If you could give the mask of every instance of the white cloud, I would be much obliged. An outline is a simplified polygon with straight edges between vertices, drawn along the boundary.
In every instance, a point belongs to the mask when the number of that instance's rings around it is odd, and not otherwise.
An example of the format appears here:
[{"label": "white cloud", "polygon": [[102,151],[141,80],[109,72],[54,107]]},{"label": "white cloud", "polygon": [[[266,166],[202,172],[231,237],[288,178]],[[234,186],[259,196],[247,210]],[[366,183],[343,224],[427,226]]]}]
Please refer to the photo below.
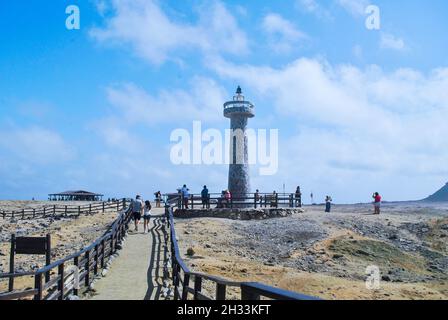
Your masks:
[{"label": "white cloud", "polygon": [[396,37],[391,34],[383,33],[381,34],[380,47],[383,49],[390,49],[400,51],[404,50],[406,48],[404,40],[401,38]]},{"label": "white cloud", "polygon": [[295,6],[298,10],[313,14],[319,18],[332,19],[332,16],[330,11],[319,3],[317,0],[296,0],[295,5]]},{"label": "white cloud", "polygon": [[74,158],[75,154],[74,148],[72,147],[57,133],[41,127],[33,126],[34,127],[22,128],[10,128],[7,130],[0,131],[0,150],[5,154],[11,155],[24,163],[33,164],[53,164],[68,161]]},{"label": "white cloud", "polygon": [[177,60],[183,50],[198,50],[204,54],[217,53],[224,53],[236,55],[246,54],[249,50],[246,35],[240,29],[234,16],[228,11],[223,3],[215,1],[208,5],[201,7],[198,21],[194,24],[176,21],[168,16],[161,8],[156,0],[112,0],[112,6],[115,14],[105,22],[105,28],[93,28],[89,34],[100,43],[127,46],[131,46],[138,56],[154,64],[160,64],[170,59]]},{"label": "white cloud", "polygon": [[157,95],[152,95],[142,88],[132,83],[107,88],[107,98],[110,104],[119,111],[125,121],[131,124],[138,123],[142,123],[150,126],[162,123],[185,123],[186,121],[201,120],[209,122],[222,120],[222,110],[223,102],[228,100],[225,90],[221,87],[213,80],[206,78],[196,77],[191,82],[189,90],[181,90],[177,89],[160,91]]},{"label": "white cloud", "polygon": [[[281,147],[279,179],[283,176],[287,182],[293,176],[310,183],[319,179],[321,187],[325,185],[324,180],[330,177],[346,184],[346,189],[353,190],[351,186],[360,186],[360,175],[365,186],[371,187],[376,185],[388,188],[393,185],[397,191],[390,190],[398,197],[416,192],[409,181],[426,181],[440,179],[441,174],[448,175],[446,164],[448,157],[448,127],[445,122],[448,117],[448,93],[444,88],[448,87],[448,69],[437,69],[427,75],[412,69],[398,69],[393,72],[386,72],[376,65],[361,69],[348,65],[331,66],[327,61],[302,58],[280,69],[266,67],[233,65],[216,59],[210,65],[220,76],[236,80],[259,94],[259,99],[274,106],[277,114],[277,121],[289,121],[297,127],[297,134]],[[407,186],[392,181],[407,181]],[[360,197],[355,190],[352,195],[355,199]],[[281,140],[285,139],[280,131]],[[317,170],[310,170],[310,165]]]},{"label": "white cloud", "polygon": [[368,0],[336,0],[336,3],[346,10],[347,11],[354,16],[363,16],[365,13],[366,8],[370,5],[370,1]]},{"label": "white cloud", "polygon": [[290,52],[299,40],[307,38],[306,34],[301,31],[291,22],[287,20],[278,14],[271,13],[265,16],[263,20],[262,27],[264,32],[268,34],[270,45],[271,48],[277,52],[281,52],[286,53]]}]

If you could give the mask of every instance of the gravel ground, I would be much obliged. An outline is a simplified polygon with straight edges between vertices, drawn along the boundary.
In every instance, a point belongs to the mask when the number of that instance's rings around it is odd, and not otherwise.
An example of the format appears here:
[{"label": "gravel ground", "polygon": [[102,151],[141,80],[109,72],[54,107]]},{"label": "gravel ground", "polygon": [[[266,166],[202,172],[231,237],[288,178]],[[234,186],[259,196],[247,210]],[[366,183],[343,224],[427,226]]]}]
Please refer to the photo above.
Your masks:
[{"label": "gravel ground", "polygon": [[[382,215],[375,216],[370,205],[335,205],[331,214],[325,214],[322,206],[305,207],[305,213],[285,218],[260,221],[232,221],[224,219],[198,219],[180,220],[176,222],[183,252],[190,248],[194,249],[196,255],[192,258],[186,257],[186,261],[195,270],[224,276],[231,279],[258,281],[328,298],[342,299],[347,298],[385,299],[390,298],[448,299],[448,250],[446,238],[448,234],[448,204],[400,203],[389,203],[384,205]],[[366,266],[376,266],[380,267],[383,291],[380,295],[372,296],[372,292],[365,292]],[[316,277],[319,284],[306,285],[306,280],[301,281],[300,285],[292,286],[294,279],[308,274],[310,281]],[[359,288],[353,291],[348,290],[349,286]],[[336,290],[334,282],[339,284],[336,288],[348,288]]]}]

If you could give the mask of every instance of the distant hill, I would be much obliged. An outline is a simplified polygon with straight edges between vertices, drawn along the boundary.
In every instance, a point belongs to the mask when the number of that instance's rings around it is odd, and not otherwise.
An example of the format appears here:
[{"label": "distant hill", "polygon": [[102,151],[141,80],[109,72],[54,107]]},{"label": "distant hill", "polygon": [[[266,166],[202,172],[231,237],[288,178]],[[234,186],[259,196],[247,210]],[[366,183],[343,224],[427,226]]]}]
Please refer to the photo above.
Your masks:
[{"label": "distant hill", "polygon": [[439,202],[448,201],[448,183],[438,191],[424,200],[425,201],[435,202]]}]

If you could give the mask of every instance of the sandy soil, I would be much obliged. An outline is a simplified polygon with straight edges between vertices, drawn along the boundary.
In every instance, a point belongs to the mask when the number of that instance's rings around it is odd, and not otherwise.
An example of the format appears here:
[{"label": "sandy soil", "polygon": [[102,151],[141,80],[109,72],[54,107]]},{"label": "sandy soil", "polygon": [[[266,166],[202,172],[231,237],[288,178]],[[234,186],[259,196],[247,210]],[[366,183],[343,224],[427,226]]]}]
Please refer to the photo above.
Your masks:
[{"label": "sandy soil", "polygon": [[[19,236],[44,236],[49,232],[52,237],[52,262],[70,255],[80,250],[91,243],[102,235],[117,217],[117,211],[106,211],[105,213],[101,213],[90,216],[81,215],[79,218],[50,218],[30,220],[23,220],[13,221],[6,219],[4,220],[0,218],[0,273],[9,272],[10,235],[14,233]],[[16,272],[29,272],[44,266],[45,262],[45,256],[17,255],[15,261],[15,268]],[[55,204],[54,202],[6,201],[0,201],[0,210],[20,210],[24,208],[38,208]],[[22,288],[28,286],[32,286],[32,279],[28,278],[20,278],[16,280],[16,288]],[[0,281],[0,291],[4,291],[7,286],[7,281]],[[76,203],[66,203],[69,205],[79,205]]]},{"label": "sandy soil", "polygon": [[[382,216],[373,216],[371,205],[348,205],[334,206],[332,214],[325,214],[322,206],[305,207],[305,213],[286,218],[257,221],[237,221],[210,218],[175,220],[182,253],[186,253],[190,247],[196,252],[193,257],[184,256],[187,264],[194,270],[240,281],[256,281],[326,299],[448,299],[448,248],[446,239],[448,235],[448,204],[394,203],[384,205]],[[376,290],[366,289],[366,269],[369,265],[379,267],[381,274],[380,288]]]}]

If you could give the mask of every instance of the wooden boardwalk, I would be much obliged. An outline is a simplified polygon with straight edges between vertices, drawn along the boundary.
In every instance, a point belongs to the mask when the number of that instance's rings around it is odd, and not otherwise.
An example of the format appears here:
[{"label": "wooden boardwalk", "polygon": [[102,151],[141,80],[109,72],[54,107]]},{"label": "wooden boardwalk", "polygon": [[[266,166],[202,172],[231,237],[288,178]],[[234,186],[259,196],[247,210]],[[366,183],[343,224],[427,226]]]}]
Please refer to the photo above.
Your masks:
[{"label": "wooden boardwalk", "polygon": [[96,282],[94,288],[96,292],[94,296],[89,299],[94,300],[157,300],[162,299],[161,294],[163,286],[163,269],[164,261],[168,254],[164,239],[164,233],[162,229],[162,222],[164,209],[153,209],[153,217],[151,221],[149,233],[143,235],[143,221],[139,227],[139,232],[134,232],[134,226],[132,222],[130,225],[130,230],[122,249],[119,252],[119,256],[113,261],[110,269],[105,277]]}]

